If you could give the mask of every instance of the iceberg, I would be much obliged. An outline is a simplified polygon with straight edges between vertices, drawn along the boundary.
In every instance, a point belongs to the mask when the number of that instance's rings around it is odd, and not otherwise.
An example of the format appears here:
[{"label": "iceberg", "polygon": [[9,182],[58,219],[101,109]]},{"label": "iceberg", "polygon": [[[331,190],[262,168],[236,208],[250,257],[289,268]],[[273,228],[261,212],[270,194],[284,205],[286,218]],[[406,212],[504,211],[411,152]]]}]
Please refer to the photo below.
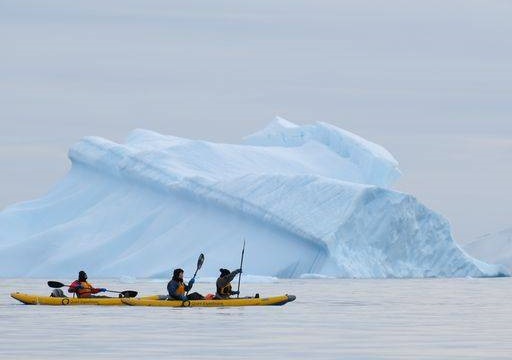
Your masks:
[{"label": "iceberg", "polygon": [[247,241],[244,271],[258,276],[292,278],[307,274],[330,277],[378,278],[391,277],[463,277],[506,276],[509,272],[501,266],[488,264],[470,257],[454,241],[447,221],[410,195],[392,190],[391,185],[400,175],[397,161],[386,149],[349,132],[322,122],[300,126],[279,117],[263,129],[245,138],[242,144],[222,144],[163,135],[143,129],[133,130],[122,144],[97,137],[85,137],[70,149],[71,170],[47,195],[35,200],[10,206],[0,213],[0,273],[13,277],[68,276],[83,268],[94,276],[167,278],[174,267],[182,267],[192,273],[199,252],[207,255],[200,276],[216,276],[220,267],[237,268],[243,238]]},{"label": "iceberg", "polygon": [[510,270],[512,270],[512,227],[494,233],[484,234],[473,241],[464,245],[464,250],[471,255],[477,257],[482,260],[504,265]]}]

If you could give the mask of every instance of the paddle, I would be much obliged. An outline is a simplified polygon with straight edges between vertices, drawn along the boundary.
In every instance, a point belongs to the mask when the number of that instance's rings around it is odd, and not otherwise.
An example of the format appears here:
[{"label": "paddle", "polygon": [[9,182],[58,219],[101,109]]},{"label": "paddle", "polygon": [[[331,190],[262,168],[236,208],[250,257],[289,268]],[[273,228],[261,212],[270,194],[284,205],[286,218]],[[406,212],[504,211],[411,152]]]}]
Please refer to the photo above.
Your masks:
[{"label": "paddle", "polygon": [[[138,293],[137,291],[130,290],[120,291],[122,292],[111,290],[105,290],[108,292],[121,294],[124,298],[136,297]],[[60,282],[54,281],[48,281],[47,283],[49,287],[53,288],[70,287],[70,285],[66,285]]]},{"label": "paddle", "polygon": [[[245,238],[244,240],[243,247],[241,255],[241,259],[240,268],[242,271],[244,255],[245,247]],[[240,290],[241,275],[242,273],[240,272],[238,281],[237,298],[239,298]]]},{"label": "paddle", "polygon": [[[195,278],[199,269],[201,268],[204,262],[205,256],[204,258],[204,254],[201,253],[197,261],[197,266],[194,274],[192,279],[196,280],[195,279]],[[188,292],[190,291],[187,291],[186,295],[188,295]]]}]

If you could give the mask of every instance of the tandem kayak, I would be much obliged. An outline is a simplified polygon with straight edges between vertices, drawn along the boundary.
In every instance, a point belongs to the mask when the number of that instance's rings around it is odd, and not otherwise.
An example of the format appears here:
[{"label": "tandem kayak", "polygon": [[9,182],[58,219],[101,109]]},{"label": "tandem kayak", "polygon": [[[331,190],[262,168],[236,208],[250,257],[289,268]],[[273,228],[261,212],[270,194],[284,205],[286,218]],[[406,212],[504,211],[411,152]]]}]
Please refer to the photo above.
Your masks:
[{"label": "tandem kayak", "polygon": [[293,295],[281,295],[281,296],[253,298],[237,298],[218,300],[186,300],[188,301],[170,300],[151,299],[143,298],[124,298],[120,299],[124,304],[134,306],[174,307],[231,307],[254,306],[280,306],[293,301],[297,298]]},{"label": "tandem kayak", "polygon": [[[16,292],[17,293],[10,293],[11,297],[25,304],[30,305],[52,305],[56,306],[69,305],[101,305],[105,306],[124,305],[121,298],[83,298],[61,297],[55,297],[34,295]],[[155,300],[161,298],[160,295],[151,296],[140,298],[149,300],[151,299]]]}]

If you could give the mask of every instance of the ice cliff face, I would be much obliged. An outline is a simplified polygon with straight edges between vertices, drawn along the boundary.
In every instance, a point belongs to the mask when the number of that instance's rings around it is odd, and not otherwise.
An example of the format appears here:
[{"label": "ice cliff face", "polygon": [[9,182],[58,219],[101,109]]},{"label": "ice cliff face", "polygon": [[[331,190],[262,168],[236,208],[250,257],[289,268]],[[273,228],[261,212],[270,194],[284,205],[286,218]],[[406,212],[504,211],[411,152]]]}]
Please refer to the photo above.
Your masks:
[{"label": "ice cliff face", "polygon": [[295,278],[307,272],[346,277],[498,276],[508,273],[502,267],[486,264],[467,256],[452,239],[448,223],[442,217],[423,206],[412,196],[387,189],[400,174],[397,161],[383,148],[346,131],[324,123],[300,126],[278,118],[263,130],[246,138],[243,145],[219,144],[167,136],[144,130],[134,130],[122,145],[97,137],[86,137],[70,149],[69,156],[73,164],[69,175],[43,198],[9,207],[0,214],[0,272],[5,276],[71,275],[82,268],[97,276],[168,276],[173,267],[182,267],[192,272],[198,253],[203,252],[207,257],[202,274],[215,276],[219,267],[237,267],[242,237],[248,241],[245,273]]}]

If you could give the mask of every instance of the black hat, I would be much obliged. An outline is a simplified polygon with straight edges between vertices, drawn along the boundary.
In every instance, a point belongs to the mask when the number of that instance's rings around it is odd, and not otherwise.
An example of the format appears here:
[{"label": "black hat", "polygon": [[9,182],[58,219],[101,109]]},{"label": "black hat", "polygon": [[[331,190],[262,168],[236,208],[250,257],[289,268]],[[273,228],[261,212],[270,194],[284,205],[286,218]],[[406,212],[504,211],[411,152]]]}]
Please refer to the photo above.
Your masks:
[{"label": "black hat", "polygon": [[179,278],[179,274],[184,272],[184,270],[180,268],[178,268],[173,271],[173,279],[175,279],[175,280]]},{"label": "black hat", "polygon": [[81,282],[85,282],[87,279],[87,274],[83,270],[79,272],[78,279]]},{"label": "black hat", "polygon": [[230,270],[222,268],[220,269],[219,270],[221,274],[221,278],[222,277],[229,275],[231,273]]}]

